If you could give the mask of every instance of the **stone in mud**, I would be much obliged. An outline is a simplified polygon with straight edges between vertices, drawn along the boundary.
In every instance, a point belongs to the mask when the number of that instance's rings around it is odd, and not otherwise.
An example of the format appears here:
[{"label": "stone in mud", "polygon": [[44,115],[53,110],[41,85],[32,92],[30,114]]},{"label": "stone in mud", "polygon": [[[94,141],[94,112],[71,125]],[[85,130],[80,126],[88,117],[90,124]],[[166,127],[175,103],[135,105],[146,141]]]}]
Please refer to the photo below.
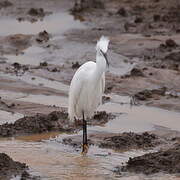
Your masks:
[{"label": "stone in mud", "polygon": [[137,134],[132,132],[126,133],[128,132],[125,132],[121,134],[116,136],[108,137],[104,138],[102,142],[101,142],[99,146],[103,148],[110,148],[120,150],[125,150],[135,148],[135,149],[138,148],[151,148],[157,145],[160,141],[159,141],[157,136],[153,134],[148,134],[150,133],[146,132],[142,134]]},{"label": "stone in mud", "polygon": [[124,171],[134,172],[137,173],[152,174],[161,172],[168,173],[180,173],[180,144],[179,144],[174,147],[167,150],[161,150],[157,152],[153,153],[149,153],[142,156],[137,157],[133,158],[129,158],[129,159],[126,166],[121,167],[119,172]]}]

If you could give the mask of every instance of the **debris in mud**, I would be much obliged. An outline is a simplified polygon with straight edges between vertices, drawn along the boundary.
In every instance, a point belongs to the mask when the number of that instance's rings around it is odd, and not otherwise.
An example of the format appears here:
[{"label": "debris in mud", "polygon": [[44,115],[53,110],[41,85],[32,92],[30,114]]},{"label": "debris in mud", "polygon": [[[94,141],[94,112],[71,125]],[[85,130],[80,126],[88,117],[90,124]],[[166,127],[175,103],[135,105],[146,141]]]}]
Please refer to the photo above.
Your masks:
[{"label": "debris in mud", "polygon": [[135,68],[133,68],[130,73],[130,76],[144,76],[144,75],[141,69]]},{"label": "debris in mud", "polygon": [[49,41],[50,37],[49,33],[48,32],[44,30],[45,31],[39,32],[37,39],[36,37],[36,41],[40,43],[41,43]]},{"label": "debris in mud", "polygon": [[2,8],[6,8],[13,5],[10,1],[3,1],[1,2],[0,3],[0,10]]},{"label": "debris in mud", "polygon": [[55,111],[47,115],[40,114],[34,115],[36,116],[25,117],[18,120],[13,123],[7,124],[9,123],[6,123],[2,125],[0,125],[0,136],[7,137],[17,135],[27,134],[38,133],[53,131],[70,131],[71,129],[72,128],[68,127],[68,115],[66,114],[68,113]]},{"label": "debris in mud", "polygon": [[117,12],[117,14],[122,16],[125,17],[128,15],[128,14],[125,8],[123,7],[121,7]]},{"label": "debris in mud", "polygon": [[161,96],[165,96],[165,95],[167,88],[165,87],[161,87],[163,88],[154,89],[150,90],[146,89],[135,94],[134,97],[136,99],[144,101],[154,97],[154,96],[158,96],[156,95]]},{"label": "debris in mud", "polygon": [[180,144],[179,144],[174,147],[167,150],[161,150],[157,152],[153,153],[149,153],[142,156],[137,157],[133,158],[129,158],[127,165],[119,168],[119,172],[126,171],[138,173],[143,173],[149,175],[147,174],[152,174],[160,172],[169,173],[180,173]]},{"label": "debris in mud", "polygon": [[[17,162],[15,161],[6,154],[4,153],[0,153],[0,179],[10,179],[15,176],[21,176],[22,178],[26,176],[27,177],[30,179],[33,179],[27,171],[28,168],[26,164],[24,163]],[[33,178],[36,179],[38,178]]]},{"label": "debris in mud", "polygon": [[93,118],[90,119],[88,123],[88,124],[93,125],[101,125],[107,123],[108,121],[114,119],[112,118],[116,118],[114,117],[116,116],[111,113],[106,113],[106,111],[98,111],[100,112],[96,112],[93,117]]},{"label": "debris in mud", "polygon": [[80,62],[75,62],[74,64],[72,61],[72,69],[77,69],[82,65],[78,63]]},{"label": "debris in mud", "polygon": [[75,0],[74,7],[71,9],[72,13],[76,13],[81,12],[87,9],[92,8],[104,9],[104,3],[100,0],[79,0],[81,1]]},{"label": "debris in mud", "polygon": [[173,52],[167,55],[164,59],[167,60],[171,60],[176,62],[180,62],[180,51],[178,52]]},{"label": "debris in mud", "polygon": [[31,8],[28,12],[29,15],[33,16],[37,16],[44,17],[45,15],[44,9],[42,8]]},{"label": "debris in mud", "polygon": [[128,132],[125,132],[121,134],[116,136],[109,137],[105,137],[102,142],[101,142],[99,146],[102,148],[110,148],[120,150],[125,150],[135,148],[144,148],[142,149],[150,148],[154,147],[159,144],[160,141],[159,140],[157,136],[153,134],[148,134],[150,133],[146,132],[142,134],[137,134],[132,132],[126,133]]},{"label": "debris in mud", "polygon": [[47,65],[48,67],[48,64],[45,60],[44,62],[40,62],[40,66],[46,67]]}]

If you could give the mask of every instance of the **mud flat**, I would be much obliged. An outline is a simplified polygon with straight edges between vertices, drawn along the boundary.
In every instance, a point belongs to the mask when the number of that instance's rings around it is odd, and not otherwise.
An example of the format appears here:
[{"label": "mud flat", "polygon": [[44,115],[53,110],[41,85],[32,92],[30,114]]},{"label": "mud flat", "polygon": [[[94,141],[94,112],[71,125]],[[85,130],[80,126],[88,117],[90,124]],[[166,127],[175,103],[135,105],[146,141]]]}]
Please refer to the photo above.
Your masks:
[{"label": "mud flat", "polygon": [[5,180],[6,178],[7,180],[12,178],[12,179],[17,177],[17,178],[33,180],[37,180],[40,179],[39,177],[31,176],[28,171],[28,166],[24,163],[22,163],[15,161],[6,154],[4,153],[0,153],[0,178]]},{"label": "mud flat", "polygon": [[134,158],[130,158],[128,161],[126,166],[119,167],[117,172],[121,172],[126,171],[138,173],[143,173],[147,175],[152,174],[158,173],[160,172],[174,174],[179,174],[180,172],[180,144],[176,144],[175,147],[171,148],[170,148],[167,150],[161,150],[157,152],[153,153],[148,153],[142,156],[139,156]]}]

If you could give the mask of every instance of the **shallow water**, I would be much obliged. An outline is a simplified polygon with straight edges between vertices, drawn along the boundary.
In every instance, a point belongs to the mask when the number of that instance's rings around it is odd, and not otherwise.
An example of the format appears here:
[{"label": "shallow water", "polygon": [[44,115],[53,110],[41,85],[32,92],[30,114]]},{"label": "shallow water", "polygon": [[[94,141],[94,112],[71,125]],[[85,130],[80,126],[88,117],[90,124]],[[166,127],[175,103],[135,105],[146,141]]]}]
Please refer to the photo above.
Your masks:
[{"label": "shallow water", "polygon": [[71,29],[81,28],[85,28],[85,27],[81,22],[77,20],[75,21],[73,16],[72,16],[66,12],[61,12],[57,13],[54,13],[44,18],[43,21],[39,20],[35,22],[32,23],[27,21],[23,21],[19,22],[19,21],[11,17],[1,17],[0,20],[1,27],[0,30],[0,36],[10,35],[15,34],[36,34],[40,32],[45,30],[50,33],[54,35],[54,34],[61,35]]},{"label": "shallow water", "polygon": [[12,140],[0,141],[0,146],[3,150],[5,147],[5,152],[16,160],[27,163],[31,167],[33,171],[37,174],[37,172],[41,175],[42,179],[54,180],[59,179],[116,179],[116,176],[113,172],[114,167],[128,160],[129,156],[133,157],[135,156],[144,154],[144,151],[132,151],[121,153],[120,154],[112,151],[112,150],[101,149],[97,147],[93,146],[90,147],[89,152],[87,156],[82,156],[79,152],[75,152],[71,147],[63,145],[54,141],[50,141],[48,140],[39,142],[39,140],[46,139],[52,137],[57,134],[49,134],[45,135],[40,135],[25,137],[21,137],[19,141],[18,139]]},{"label": "shallow water", "polygon": [[7,122],[8,123],[12,123],[16,121],[16,120],[21,118],[24,117],[22,114],[18,113],[14,113],[1,110],[0,111],[0,125],[6,123]]}]

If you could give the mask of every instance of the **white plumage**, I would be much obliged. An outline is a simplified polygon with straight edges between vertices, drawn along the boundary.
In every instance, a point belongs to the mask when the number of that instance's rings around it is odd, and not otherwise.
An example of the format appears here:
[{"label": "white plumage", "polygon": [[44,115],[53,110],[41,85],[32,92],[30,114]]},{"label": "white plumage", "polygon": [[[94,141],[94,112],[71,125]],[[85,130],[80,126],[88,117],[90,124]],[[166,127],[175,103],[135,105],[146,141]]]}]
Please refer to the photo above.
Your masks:
[{"label": "white plumage", "polygon": [[106,37],[102,36],[98,42],[97,41],[96,50],[96,63],[92,61],[89,61],[84,64],[80,67],[79,68],[74,75],[70,85],[69,96],[69,101],[68,112],[70,121],[74,121],[74,117],[77,119],[82,118],[83,113],[84,113],[85,119],[90,117],[93,116],[94,112],[97,108],[102,102],[102,95],[104,91],[105,85],[105,74],[106,66],[107,62],[106,53],[108,49],[109,39]]}]

